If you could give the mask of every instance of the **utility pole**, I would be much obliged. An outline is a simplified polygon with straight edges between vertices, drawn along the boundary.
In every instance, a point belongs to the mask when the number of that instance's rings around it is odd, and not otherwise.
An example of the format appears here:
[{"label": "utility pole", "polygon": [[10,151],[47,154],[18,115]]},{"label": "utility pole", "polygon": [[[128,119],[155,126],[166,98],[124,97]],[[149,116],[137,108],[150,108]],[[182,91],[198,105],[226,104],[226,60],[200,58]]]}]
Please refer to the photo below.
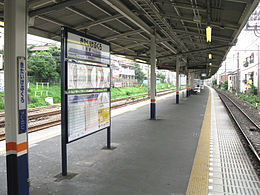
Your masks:
[{"label": "utility pole", "polygon": [[239,93],[240,91],[240,79],[239,64],[239,52],[237,52],[237,71],[236,86],[236,93]]},{"label": "utility pole", "polygon": [[259,47],[259,43],[258,45],[258,74],[257,72],[258,76],[258,87],[257,85],[258,91],[257,89],[258,93],[258,97],[260,98],[260,56]]},{"label": "utility pole", "polygon": [[224,82],[226,79],[226,61],[225,64],[225,77]]},{"label": "utility pole", "polygon": [[147,64],[148,68],[147,82],[148,93],[148,97],[150,97],[150,68],[151,64],[150,66],[148,65]]}]

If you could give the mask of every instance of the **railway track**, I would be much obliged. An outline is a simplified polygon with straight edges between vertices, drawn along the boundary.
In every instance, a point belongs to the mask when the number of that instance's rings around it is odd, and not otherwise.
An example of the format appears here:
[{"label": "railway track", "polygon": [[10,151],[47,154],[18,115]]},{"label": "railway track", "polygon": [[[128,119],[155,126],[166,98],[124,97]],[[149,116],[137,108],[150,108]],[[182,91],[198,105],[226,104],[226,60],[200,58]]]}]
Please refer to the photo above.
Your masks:
[{"label": "railway track", "polygon": [[217,91],[220,98],[229,112],[234,121],[239,129],[242,133],[247,141],[250,147],[250,148],[253,152],[258,160],[259,162],[260,160],[260,127],[257,123],[257,122],[252,119],[242,108],[229,97],[225,94],[219,90],[215,90]]},{"label": "railway track", "polygon": [[[60,105],[56,105],[54,106],[50,106],[50,108],[47,107],[43,108],[47,111],[41,112],[39,111],[42,110],[38,108],[30,109],[28,112],[28,129],[29,133],[47,128],[61,124],[60,113]],[[147,100],[149,99],[148,94],[139,94],[141,95],[130,96],[122,98],[111,100],[111,109],[114,109],[126,106],[130,104],[132,104]],[[4,113],[0,114],[0,141],[5,139],[4,126],[5,126]],[[172,90],[166,90],[157,93],[157,96],[161,96],[169,94],[175,92]],[[51,107],[53,109],[55,109],[50,111]]]}]

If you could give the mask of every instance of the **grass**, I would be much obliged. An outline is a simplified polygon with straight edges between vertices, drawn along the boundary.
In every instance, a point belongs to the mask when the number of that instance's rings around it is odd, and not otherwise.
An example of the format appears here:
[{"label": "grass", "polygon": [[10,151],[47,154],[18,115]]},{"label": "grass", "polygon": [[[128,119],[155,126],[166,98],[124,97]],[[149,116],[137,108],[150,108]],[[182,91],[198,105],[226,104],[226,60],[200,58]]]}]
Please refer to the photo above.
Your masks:
[{"label": "grass", "polygon": [[137,95],[147,93],[147,86],[143,85],[145,86],[137,87],[130,87],[116,88],[112,88],[111,91],[111,99],[123,98],[124,97]]},{"label": "grass", "polygon": [[258,96],[254,95],[248,95],[244,93],[241,93],[237,94],[238,97],[254,106],[255,107],[257,106],[260,110],[260,100]]},{"label": "grass", "polygon": [[[28,108],[31,108],[45,106],[51,105],[45,101],[46,97],[53,97],[53,104],[57,104],[61,102],[60,91],[60,85],[51,85],[51,83],[48,89],[46,85],[43,86],[39,85],[37,90],[36,88],[36,84],[32,83],[29,84],[28,92],[29,100],[28,104]],[[143,96],[140,94],[147,94],[148,89],[146,85],[141,85],[143,86],[135,87],[114,88],[111,89],[111,99],[123,98],[123,97],[140,95],[141,98]],[[168,85],[164,83],[161,83],[156,85],[157,92],[169,89],[175,89],[174,85],[170,84]],[[4,112],[4,93],[0,91],[0,112]],[[46,95],[46,91],[49,91],[48,92],[47,96]],[[41,94],[41,90],[42,92],[42,96],[40,96]],[[139,96],[135,97],[133,98],[138,98]],[[37,93],[35,97],[35,92]]]},{"label": "grass", "polygon": [[[256,95],[252,95],[251,93],[245,92],[247,93],[238,93],[237,96],[241,99],[247,102],[255,107],[258,107],[256,108],[260,109],[260,98]],[[222,88],[220,88],[224,91],[232,93],[233,92],[228,91],[230,90],[226,90]],[[233,94],[235,94],[234,91]]]},{"label": "grass", "polygon": [[[28,89],[29,101],[28,107],[31,108],[45,106],[50,105],[49,103],[45,102],[45,98],[48,97],[53,97],[53,102],[54,104],[59,103],[61,102],[60,91],[60,85],[50,85],[48,89],[46,85],[44,86],[39,86],[37,90],[36,87],[36,85],[32,83],[31,82]],[[37,92],[35,97],[35,91]],[[41,90],[42,92],[42,96],[40,96],[41,94]],[[45,93],[48,91],[48,94]]]}]

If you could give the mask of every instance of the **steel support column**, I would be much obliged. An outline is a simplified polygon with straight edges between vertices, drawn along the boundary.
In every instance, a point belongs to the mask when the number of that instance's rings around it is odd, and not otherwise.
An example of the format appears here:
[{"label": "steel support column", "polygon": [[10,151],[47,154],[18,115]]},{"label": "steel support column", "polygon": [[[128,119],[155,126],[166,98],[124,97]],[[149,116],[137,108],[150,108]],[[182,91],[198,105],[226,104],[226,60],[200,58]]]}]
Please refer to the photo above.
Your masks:
[{"label": "steel support column", "polygon": [[179,85],[180,87],[179,81],[179,77],[180,63],[180,59],[178,56],[176,59],[176,104],[179,104]]},{"label": "steel support column", "polygon": [[190,95],[194,94],[193,93],[194,85],[194,73],[191,73],[190,78],[190,82],[189,80],[190,86]]},{"label": "steel support column", "polygon": [[156,120],[156,71],[155,73],[156,65],[156,49],[155,36],[152,35],[151,38],[151,46],[150,53],[151,59],[150,59],[151,64],[150,79],[151,79],[150,86],[151,84],[150,97],[151,102],[150,109],[150,119],[152,120]]},{"label": "steel support column", "polygon": [[26,47],[27,25],[27,0],[13,0],[11,1],[5,1],[4,6],[4,16],[5,20],[4,37],[5,46],[4,44],[5,76],[5,121],[6,143],[6,155],[7,177],[7,193],[10,195],[25,195],[29,194],[29,182],[28,159],[27,122],[27,91],[26,58]]},{"label": "steel support column", "polygon": [[187,67],[186,68],[186,97],[189,97],[189,73]]}]

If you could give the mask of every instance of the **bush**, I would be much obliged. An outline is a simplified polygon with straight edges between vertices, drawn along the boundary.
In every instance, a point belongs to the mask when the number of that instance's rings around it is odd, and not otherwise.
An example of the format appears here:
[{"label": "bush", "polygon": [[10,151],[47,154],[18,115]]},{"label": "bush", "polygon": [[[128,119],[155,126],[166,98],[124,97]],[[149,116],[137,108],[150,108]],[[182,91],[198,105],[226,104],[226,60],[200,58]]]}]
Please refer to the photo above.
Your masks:
[{"label": "bush", "polygon": [[221,85],[221,89],[224,90],[228,90],[228,81],[226,79]]},{"label": "bush", "polygon": [[217,84],[217,80],[215,79],[213,80],[212,81],[212,85],[214,88]]},{"label": "bush", "polygon": [[[237,96],[243,100],[253,105],[254,106],[256,106],[256,102],[257,103],[259,104],[260,102],[260,100],[258,96],[254,95],[250,95],[247,93],[239,93]],[[260,105],[258,106],[259,107]]]},{"label": "bush", "polygon": [[257,95],[257,89],[254,85],[250,84],[248,85],[250,85],[250,89],[248,89],[246,93],[249,95]]}]

